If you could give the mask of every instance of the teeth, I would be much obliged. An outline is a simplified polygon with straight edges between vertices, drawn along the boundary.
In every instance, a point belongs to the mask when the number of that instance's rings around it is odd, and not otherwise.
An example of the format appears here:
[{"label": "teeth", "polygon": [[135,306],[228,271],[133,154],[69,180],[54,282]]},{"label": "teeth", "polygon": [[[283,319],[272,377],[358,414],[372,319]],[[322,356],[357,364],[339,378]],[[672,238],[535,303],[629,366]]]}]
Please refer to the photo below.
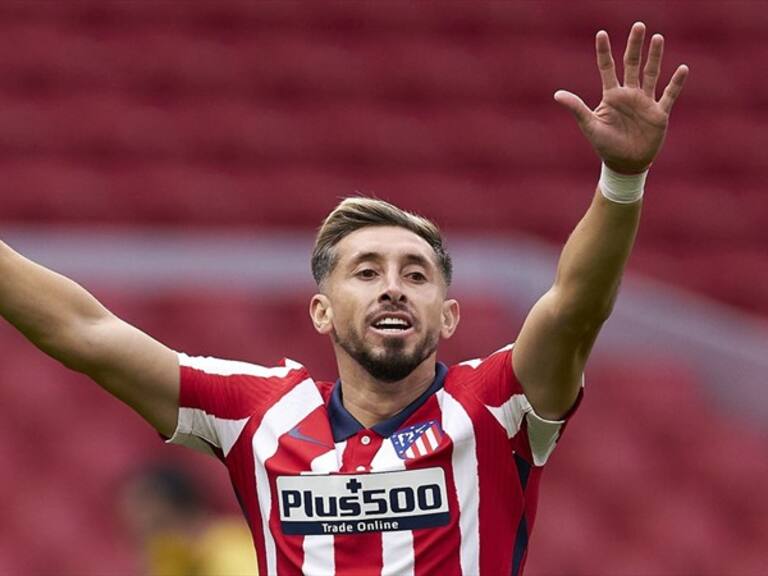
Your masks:
[{"label": "teeth", "polygon": [[404,320],[396,318],[390,318],[388,317],[383,319],[378,323],[394,324],[407,326],[409,324]]},{"label": "teeth", "polygon": [[408,322],[402,319],[390,317],[385,317],[374,324],[375,327],[381,329],[398,331],[403,329],[407,329],[411,326]]}]

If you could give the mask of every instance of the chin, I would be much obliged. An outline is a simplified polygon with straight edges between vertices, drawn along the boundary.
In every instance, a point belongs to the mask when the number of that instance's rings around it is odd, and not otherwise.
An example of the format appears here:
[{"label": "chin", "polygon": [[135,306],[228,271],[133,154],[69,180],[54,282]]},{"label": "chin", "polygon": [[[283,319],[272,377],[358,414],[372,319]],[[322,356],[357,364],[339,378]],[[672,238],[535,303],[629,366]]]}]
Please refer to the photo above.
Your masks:
[{"label": "chin", "polygon": [[436,351],[439,336],[431,337],[424,337],[418,341],[399,334],[387,335],[377,334],[376,338],[369,337],[364,339],[354,331],[342,338],[339,334],[333,333],[334,341],[373,377],[380,381],[393,383],[405,379],[419,366]]}]

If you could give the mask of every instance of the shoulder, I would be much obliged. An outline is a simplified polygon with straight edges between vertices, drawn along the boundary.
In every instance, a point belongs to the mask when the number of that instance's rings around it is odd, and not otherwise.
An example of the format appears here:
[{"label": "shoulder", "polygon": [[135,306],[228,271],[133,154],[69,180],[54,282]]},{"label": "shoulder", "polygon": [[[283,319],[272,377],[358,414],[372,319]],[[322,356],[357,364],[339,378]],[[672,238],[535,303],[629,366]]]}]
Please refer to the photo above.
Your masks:
[{"label": "shoulder", "polygon": [[182,397],[188,392],[196,391],[201,394],[227,395],[231,397],[243,395],[272,397],[283,394],[305,380],[312,380],[304,365],[289,359],[284,359],[275,366],[265,366],[249,362],[208,356],[193,356],[178,352]]},{"label": "shoulder", "polygon": [[484,357],[466,360],[450,366],[447,376],[447,381],[454,383],[458,382],[464,385],[475,383],[488,378],[508,376],[511,371],[514,343],[507,345]]},{"label": "shoulder", "polygon": [[514,344],[508,344],[485,357],[468,360],[459,363],[450,367],[445,382],[445,387],[448,392],[454,391],[458,393],[469,392],[480,398],[484,402],[493,404],[504,403],[512,394],[521,392],[522,388],[516,379],[512,367],[512,360]]},{"label": "shoulder", "polygon": [[511,361],[512,352],[514,347],[514,342],[499,349],[487,356],[463,361],[455,365],[450,367],[450,371],[460,376],[481,372],[497,371],[503,369],[505,365]]}]

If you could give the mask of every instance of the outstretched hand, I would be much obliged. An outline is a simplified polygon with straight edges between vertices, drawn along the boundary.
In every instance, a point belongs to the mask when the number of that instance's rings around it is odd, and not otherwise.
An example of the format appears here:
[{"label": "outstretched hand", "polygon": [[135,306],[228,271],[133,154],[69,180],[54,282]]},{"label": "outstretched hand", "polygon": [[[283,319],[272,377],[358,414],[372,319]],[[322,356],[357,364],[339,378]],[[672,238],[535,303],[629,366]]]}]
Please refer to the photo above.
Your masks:
[{"label": "outstretched hand", "polygon": [[688,73],[688,67],[682,64],[675,71],[661,98],[657,102],[655,93],[661,67],[664,39],[659,33],[652,36],[641,82],[640,69],[645,32],[645,24],[638,22],[632,26],[624,56],[624,86],[619,84],[611,51],[608,34],[601,30],[596,35],[597,62],[602,81],[602,100],[594,111],[589,109],[580,97],[570,92],[559,89],[554,96],[555,100],[573,113],[584,135],[605,163],[613,170],[627,174],[639,173],[648,168],[658,153],[663,143],[672,106],[680,94]]}]

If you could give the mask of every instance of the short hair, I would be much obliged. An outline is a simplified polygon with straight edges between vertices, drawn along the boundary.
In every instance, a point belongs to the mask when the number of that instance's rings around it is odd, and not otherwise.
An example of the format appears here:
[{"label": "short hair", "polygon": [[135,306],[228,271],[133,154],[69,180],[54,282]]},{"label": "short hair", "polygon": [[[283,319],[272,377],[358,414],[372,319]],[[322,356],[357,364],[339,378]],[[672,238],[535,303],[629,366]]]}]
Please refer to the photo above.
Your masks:
[{"label": "short hair", "polygon": [[393,204],[377,199],[365,197],[350,197],[345,199],[326,217],[317,234],[311,260],[312,274],[319,287],[330,274],[337,263],[337,255],[334,249],[335,245],[350,233],[362,228],[372,226],[395,226],[409,230],[424,239],[434,251],[439,268],[447,285],[450,285],[452,277],[452,259],[444,247],[441,234],[437,225],[422,216],[403,210]]}]

